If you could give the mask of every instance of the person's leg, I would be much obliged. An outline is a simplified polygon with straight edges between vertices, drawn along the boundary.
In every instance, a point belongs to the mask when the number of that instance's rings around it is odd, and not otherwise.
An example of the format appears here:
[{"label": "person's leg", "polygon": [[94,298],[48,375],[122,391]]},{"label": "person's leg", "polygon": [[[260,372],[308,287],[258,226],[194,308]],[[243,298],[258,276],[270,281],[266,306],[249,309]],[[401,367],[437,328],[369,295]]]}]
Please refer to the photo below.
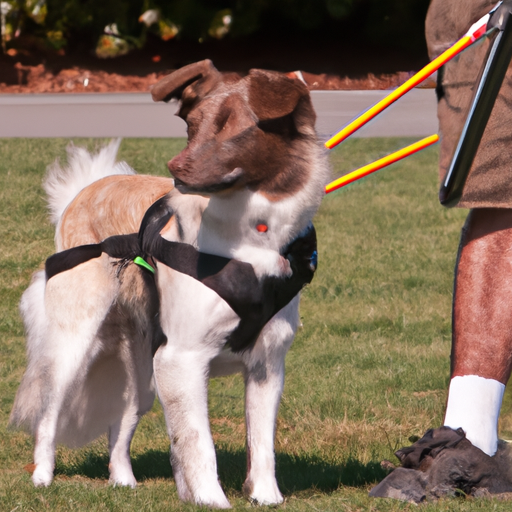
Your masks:
[{"label": "person's leg", "polygon": [[512,210],[500,209],[475,209],[470,212],[463,231],[456,269],[453,312],[453,333],[451,363],[451,379],[444,425],[454,428],[462,427],[471,443],[493,456],[497,448],[497,423],[504,390],[512,368]]}]

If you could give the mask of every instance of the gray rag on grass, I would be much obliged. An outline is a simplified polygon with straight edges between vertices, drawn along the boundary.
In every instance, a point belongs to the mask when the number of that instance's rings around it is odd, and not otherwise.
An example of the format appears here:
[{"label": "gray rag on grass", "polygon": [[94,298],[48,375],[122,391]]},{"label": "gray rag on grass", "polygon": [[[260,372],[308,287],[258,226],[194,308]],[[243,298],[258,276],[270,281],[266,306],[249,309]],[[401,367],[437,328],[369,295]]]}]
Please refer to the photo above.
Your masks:
[{"label": "gray rag on grass", "polygon": [[497,452],[492,458],[474,445],[466,438],[463,429],[453,430],[447,426],[428,430],[421,439],[415,442],[412,446],[400,449],[395,454],[402,465],[394,470],[382,481],[370,491],[369,496],[374,497],[391,498],[414,503],[433,500],[447,496],[465,495],[478,497],[512,492],[512,471],[510,446],[500,441]]}]

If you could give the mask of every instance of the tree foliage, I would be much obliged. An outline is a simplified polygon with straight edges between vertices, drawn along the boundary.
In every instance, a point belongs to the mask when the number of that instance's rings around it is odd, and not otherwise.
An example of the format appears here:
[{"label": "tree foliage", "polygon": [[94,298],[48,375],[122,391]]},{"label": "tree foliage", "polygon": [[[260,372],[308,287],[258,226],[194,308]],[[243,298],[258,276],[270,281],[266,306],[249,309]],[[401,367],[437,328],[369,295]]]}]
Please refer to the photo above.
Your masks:
[{"label": "tree foliage", "polygon": [[100,55],[103,49],[106,56],[126,53],[131,48],[144,46],[148,31],[165,40],[176,38],[203,41],[209,38],[237,38],[264,32],[280,33],[301,32],[318,34],[356,32],[374,42],[383,38],[388,40],[408,38],[414,42],[423,35],[423,23],[429,0],[170,0],[2,0],[2,37],[4,49],[15,46],[20,35],[30,36],[41,43],[59,50],[78,47],[96,48]]}]

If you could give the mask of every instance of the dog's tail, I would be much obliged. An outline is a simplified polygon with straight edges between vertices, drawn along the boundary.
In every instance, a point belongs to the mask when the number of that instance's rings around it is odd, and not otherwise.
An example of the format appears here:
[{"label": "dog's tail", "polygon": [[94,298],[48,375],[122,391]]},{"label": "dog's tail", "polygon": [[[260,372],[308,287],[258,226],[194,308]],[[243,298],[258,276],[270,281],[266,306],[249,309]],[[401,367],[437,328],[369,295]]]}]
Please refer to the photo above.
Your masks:
[{"label": "dog's tail", "polygon": [[67,148],[67,165],[62,165],[58,159],[47,168],[47,173],[43,185],[48,197],[48,203],[51,223],[57,224],[67,206],[83,188],[100,179],[110,175],[131,174],[137,174],[126,162],[116,162],[116,157],[122,139],[115,139],[95,153],[90,153],[84,148],[75,146],[71,143]]},{"label": "dog's tail", "polygon": [[44,345],[44,341],[47,329],[44,298],[46,282],[46,276],[44,270],[40,270],[33,275],[32,283],[23,294],[20,304],[20,311],[23,317],[27,339],[28,365],[20,385],[18,389],[9,421],[9,426],[21,428],[34,434],[38,418],[46,406],[48,396],[49,374],[50,365],[46,360],[49,353]]}]

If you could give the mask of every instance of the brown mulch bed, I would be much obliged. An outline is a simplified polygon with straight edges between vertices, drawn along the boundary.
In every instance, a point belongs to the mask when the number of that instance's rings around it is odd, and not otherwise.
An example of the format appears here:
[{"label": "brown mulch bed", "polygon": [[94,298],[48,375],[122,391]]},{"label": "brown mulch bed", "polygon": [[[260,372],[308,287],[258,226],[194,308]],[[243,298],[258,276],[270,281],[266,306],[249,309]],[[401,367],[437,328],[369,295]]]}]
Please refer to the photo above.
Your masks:
[{"label": "brown mulch bed", "polygon": [[[119,74],[100,70],[92,70],[79,67],[74,67],[63,69],[55,73],[45,68],[43,64],[33,66],[17,64],[15,66],[18,84],[3,84],[0,77],[0,93],[73,93],[96,92],[146,92],[155,83],[172,70],[162,71],[150,73],[144,76]],[[392,74],[383,74],[377,75],[370,73],[364,77],[356,78],[343,77],[329,74],[316,74],[300,71],[310,90],[382,90],[394,88],[402,84],[411,76],[413,72],[399,72]],[[429,82],[426,86],[433,86]]]},{"label": "brown mulch bed", "polygon": [[428,57],[425,52],[412,52],[379,46],[365,46],[361,38],[348,41],[338,40],[333,41],[316,37],[303,38],[292,34],[278,40],[270,36],[239,39],[235,42],[227,40],[209,41],[202,44],[184,41],[165,42],[149,38],[145,48],[114,59],[98,59],[88,50],[62,51],[56,52],[43,49],[31,40],[20,38],[17,49],[11,48],[3,55],[0,49],[0,93],[72,93],[95,92],[145,92],[162,77],[188,63],[209,57],[220,71],[245,73],[252,68],[269,69],[292,73],[299,69],[310,90],[343,90],[388,89],[397,87],[428,62]]}]

